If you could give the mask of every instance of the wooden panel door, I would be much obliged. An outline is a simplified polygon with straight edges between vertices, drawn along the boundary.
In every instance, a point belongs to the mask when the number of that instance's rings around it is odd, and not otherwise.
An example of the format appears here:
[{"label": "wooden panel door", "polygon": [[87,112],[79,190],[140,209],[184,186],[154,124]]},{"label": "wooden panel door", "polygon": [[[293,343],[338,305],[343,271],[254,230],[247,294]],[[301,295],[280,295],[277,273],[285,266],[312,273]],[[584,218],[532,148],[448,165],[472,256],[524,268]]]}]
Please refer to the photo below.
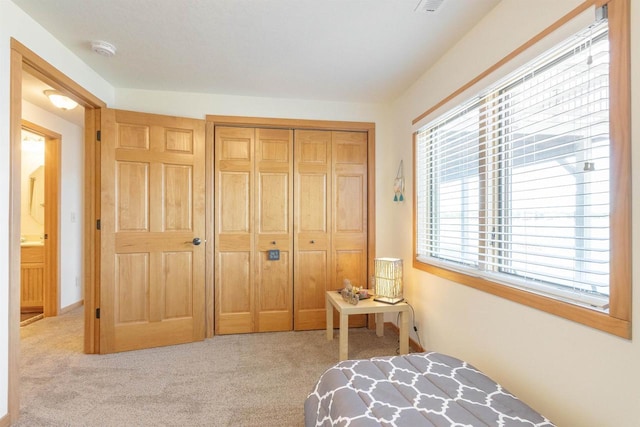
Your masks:
[{"label": "wooden panel door", "polygon": [[[255,257],[256,315],[257,319],[256,332],[272,331],[290,331],[293,327],[293,159],[293,131],[288,129],[256,129],[255,172],[256,204],[255,227],[256,238]],[[278,259],[269,259],[269,250],[278,250]]]},{"label": "wooden panel door", "polygon": [[331,239],[332,200],[330,192],[332,187],[331,166],[332,133],[328,131],[296,130],[294,139],[295,149],[294,173],[295,177],[295,222],[294,245],[295,249],[294,270],[294,330],[320,329],[325,327],[325,291],[341,287],[332,281],[330,268],[332,264]]},{"label": "wooden panel door", "polygon": [[101,153],[101,229],[100,352],[107,353],[204,340],[205,328],[205,248],[196,239],[204,239],[204,149],[205,121],[114,110],[103,109]]},{"label": "wooden panel door", "polygon": [[[345,278],[350,280],[353,285],[368,288],[367,269],[368,254],[367,247],[367,134],[363,132],[332,132],[332,181],[333,185],[332,194],[332,258],[331,279],[333,283],[341,284]],[[353,327],[366,325],[366,317],[362,316],[350,316],[349,325]]]},{"label": "wooden panel door", "polygon": [[255,131],[250,128],[215,127],[215,208],[215,334],[245,333],[253,332],[255,327],[255,298],[254,211],[254,169]]}]

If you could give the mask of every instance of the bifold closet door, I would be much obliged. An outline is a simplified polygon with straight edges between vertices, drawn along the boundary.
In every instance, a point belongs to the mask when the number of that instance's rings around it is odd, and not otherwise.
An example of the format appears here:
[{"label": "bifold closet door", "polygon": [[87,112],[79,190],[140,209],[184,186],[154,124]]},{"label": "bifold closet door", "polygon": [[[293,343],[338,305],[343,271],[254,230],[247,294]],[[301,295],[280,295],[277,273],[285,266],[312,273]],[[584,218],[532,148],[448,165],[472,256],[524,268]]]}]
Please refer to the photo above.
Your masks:
[{"label": "bifold closet door", "polygon": [[253,129],[215,127],[215,197],[215,334],[222,334],[254,332],[254,267],[254,235],[253,228],[254,206],[254,159],[255,133]]},{"label": "bifold closet door", "polygon": [[257,323],[255,330],[259,332],[274,331],[287,331],[293,329],[293,161],[293,131],[286,129],[256,129],[255,172],[256,199],[255,228],[256,241],[255,252],[256,319]]},{"label": "bifold closet door", "polygon": [[[349,279],[354,285],[367,287],[367,134],[362,132],[295,130],[295,163],[294,167],[295,181],[295,256],[294,267],[295,313],[294,328],[298,330],[321,329],[326,326],[325,292],[342,288],[344,279]],[[350,316],[349,325],[353,327],[365,326],[366,316]]]},{"label": "bifold closet door", "polygon": [[332,131],[295,130],[294,147],[295,158],[294,167],[295,183],[294,245],[295,249],[294,270],[294,330],[322,329],[326,323],[325,306],[325,291],[338,288],[333,282],[330,267],[332,262],[331,239],[331,149]]},{"label": "bifold closet door", "polygon": [[[367,134],[362,132],[337,132],[332,132],[332,238],[332,255],[331,278],[335,288],[342,288],[343,279],[349,279],[354,286],[368,287],[367,266],[368,245],[367,208],[368,187],[367,170]],[[358,327],[366,325],[366,316],[349,316],[349,326]],[[334,325],[340,324],[334,318]]]},{"label": "bifold closet door", "polygon": [[216,127],[215,138],[215,333],[220,334],[291,330],[293,315],[292,223],[293,219],[292,194],[292,131],[284,129],[267,129]]}]

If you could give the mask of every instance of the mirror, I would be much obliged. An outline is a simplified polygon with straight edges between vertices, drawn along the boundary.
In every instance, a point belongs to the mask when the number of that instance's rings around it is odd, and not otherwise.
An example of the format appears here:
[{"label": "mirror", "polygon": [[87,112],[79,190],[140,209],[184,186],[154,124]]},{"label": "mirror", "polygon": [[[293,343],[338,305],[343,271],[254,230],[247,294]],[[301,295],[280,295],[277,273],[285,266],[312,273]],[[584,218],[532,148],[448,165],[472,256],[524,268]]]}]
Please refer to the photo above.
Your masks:
[{"label": "mirror", "polygon": [[44,224],[44,204],[45,202],[44,197],[45,193],[44,190],[44,164],[35,169],[29,176],[29,212],[32,218],[39,224]]},{"label": "mirror", "polygon": [[44,165],[45,159],[45,140],[43,136],[22,129],[22,160],[21,164],[22,170],[22,181],[21,185],[22,189],[21,218],[21,235],[37,238],[44,233],[45,212],[44,208],[45,200],[45,188],[44,184],[45,178],[45,169]]}]

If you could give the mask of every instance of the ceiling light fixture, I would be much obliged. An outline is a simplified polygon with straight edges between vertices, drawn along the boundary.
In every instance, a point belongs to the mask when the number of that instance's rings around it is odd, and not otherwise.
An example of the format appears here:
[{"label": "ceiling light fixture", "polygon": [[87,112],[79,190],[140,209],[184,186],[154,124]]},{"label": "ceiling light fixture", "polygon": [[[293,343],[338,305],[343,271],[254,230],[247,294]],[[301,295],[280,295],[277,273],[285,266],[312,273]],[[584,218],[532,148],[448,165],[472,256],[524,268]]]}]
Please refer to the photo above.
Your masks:
[{"label": "ceiling light fixture", "polygon": [[54,106],[63,110],[71,110],[77,107],[78,103],[70,98],[59,92],[54,90],[45,90],[44,93],[49,99]]},{"label": "ceiling light fixture", "polygon": [[112,44],[105,41],[95,40],[91,42],[91,47],[92,51],[106,57],[113,57],[116,53],[116,47]]}]

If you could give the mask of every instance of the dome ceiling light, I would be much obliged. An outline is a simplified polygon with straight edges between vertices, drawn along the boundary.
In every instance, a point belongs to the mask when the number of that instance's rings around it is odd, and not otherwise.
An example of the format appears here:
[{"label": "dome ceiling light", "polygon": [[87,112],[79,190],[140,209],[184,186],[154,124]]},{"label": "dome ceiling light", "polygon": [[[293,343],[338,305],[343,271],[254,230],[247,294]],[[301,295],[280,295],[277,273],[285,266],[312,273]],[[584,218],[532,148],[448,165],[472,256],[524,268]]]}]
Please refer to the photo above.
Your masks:
[{"label": "dome ceiling light", "polygon": [[57,91],[53,90],[45,90],[44,93],[49,99],[54,106],[63,110],[71,110],[77,107],[78,103],[65,95]]}]

